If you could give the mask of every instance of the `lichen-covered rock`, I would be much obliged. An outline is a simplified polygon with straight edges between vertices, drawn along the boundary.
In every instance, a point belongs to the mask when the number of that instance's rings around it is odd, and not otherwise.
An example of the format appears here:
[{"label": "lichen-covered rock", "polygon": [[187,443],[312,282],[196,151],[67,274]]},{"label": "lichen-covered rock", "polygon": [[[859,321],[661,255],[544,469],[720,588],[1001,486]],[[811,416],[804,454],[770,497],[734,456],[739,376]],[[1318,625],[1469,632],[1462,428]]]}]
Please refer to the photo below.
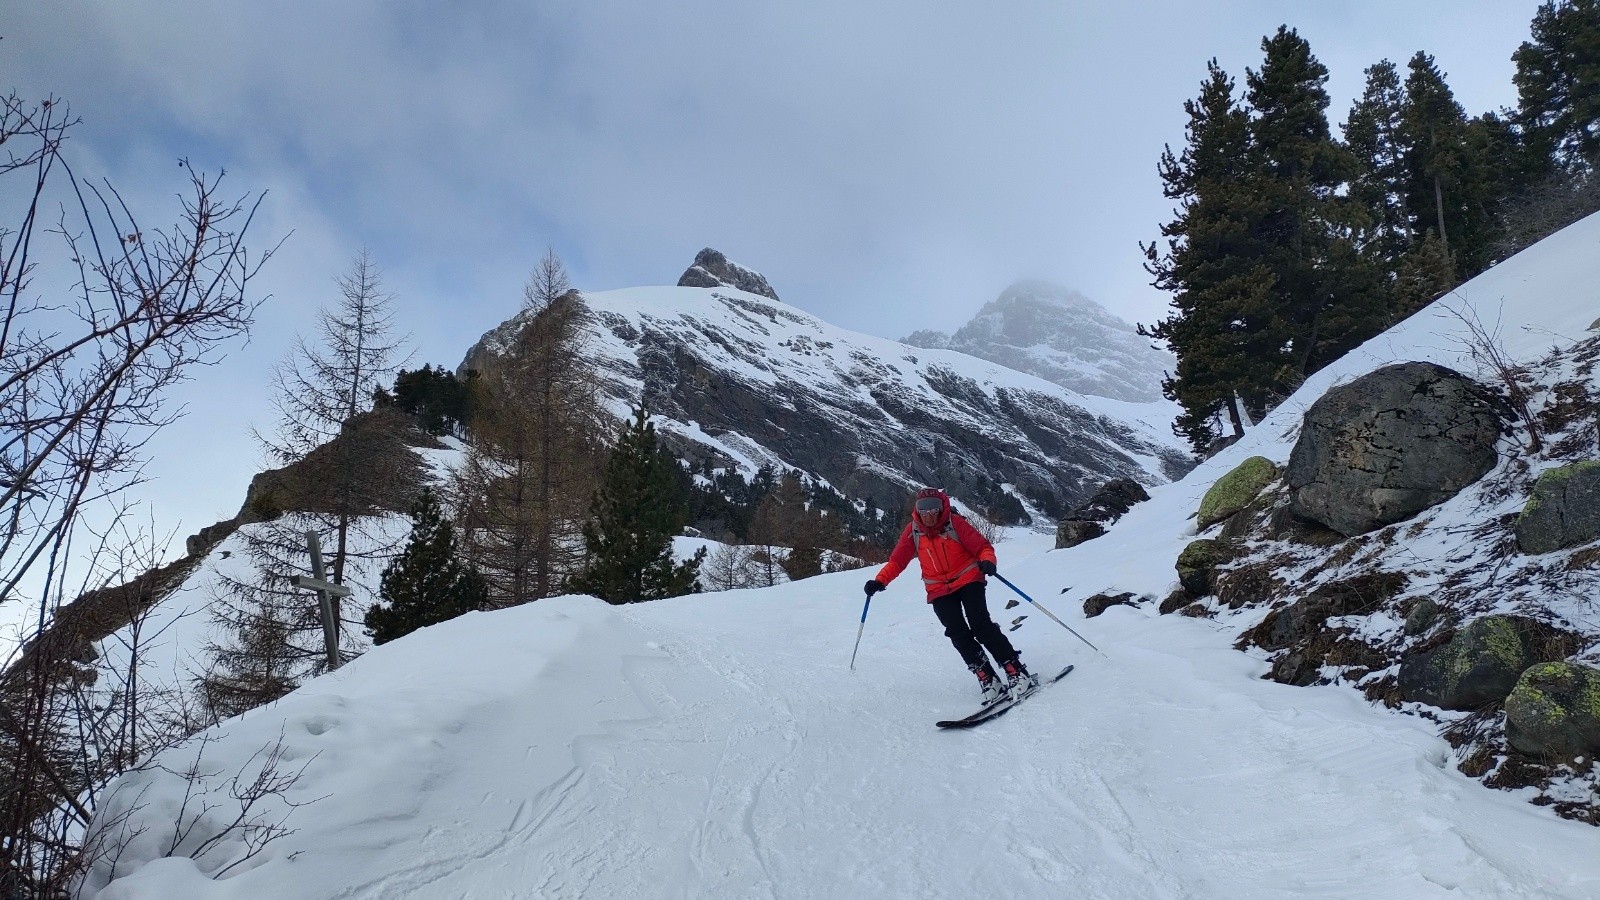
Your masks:
[{"label": "lichen-covered rock", "polygon": [[1552,552],[1600,539],[1600,460],[1574,463],[1543,472],[1535,484],[1530,498],[1513,526],[1518,545],[1523,552],[1533,554]]},{"label": "lichen-covered rock", "polygon": [[1197,527],[1203,530],[1237,513],[1253,502],[1263,489],[1279,477],[1279,471],[1276,465],[1264,457],[1252,456],[1245,460],[1231,471],[1217,480],[1202,498],[1197,517]]},{"label": "lichen-covered rock", "polygon": [[1213,591],[1213,571],[1215,567],[1231,559],[1237,549],[1232,544],[1214,539],[1198,539],[1187,545],[1178,558],[1175,565],[1181,586],[1194,597],[1206,596]]},{"label": "lichen-covered rock", "polygon": [[1503,409],[1490,391],[1459,373],[1432,363],[1411,362],[1385,367],[1329,391],[1309,408],[1285,473],[1292,512],[1350,536],[1362,534],[1405,519],[1446,500],[1487,473],[1497,463],[1496,443],[1503,431]]},{"label": "lichen-covered rock", "polygon": [[1083,605],[1085,617],[1095,617],[1100,615],[1112,606],[1118,605],[1135,606],[1137,600],[1136,595],[1130,592],[1115,594],[1116,595],[1103,593],[1092,596],[1086,599]]},{"label": "lichen-covered rock", "polygon": [[1536,621],[1517,616],[1491,615],[1475,620],[1459,630],[1443,645],[1403,658],[1399,672],[1399,684],[1404,700],[1425,703],[1447,709],[1469,711],[1505,700],[1525,670],[1535,663],[1556,661],[1565,657],[1568,651],[1561,641],[1542,641],[1531,638],[1535,633],[1550,630]]},{"label": "lichen-covered rock", "polygon": [[1524,671],[1506,700],[1506,734],[1510,745],[1521,752],[1538,757],[1564,761],[1582,757],[1592,759],[1600,754],[1600,670],[1573,662],[1550,662],[1532,666]]}]

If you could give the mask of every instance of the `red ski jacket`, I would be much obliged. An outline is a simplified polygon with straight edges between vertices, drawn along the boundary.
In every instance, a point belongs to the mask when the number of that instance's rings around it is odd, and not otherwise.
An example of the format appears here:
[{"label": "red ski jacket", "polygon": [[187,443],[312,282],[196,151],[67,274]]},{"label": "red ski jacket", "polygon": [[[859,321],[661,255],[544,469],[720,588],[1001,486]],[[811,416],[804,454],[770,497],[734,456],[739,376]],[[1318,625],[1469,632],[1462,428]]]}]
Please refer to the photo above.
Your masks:
[{"label": "red ski jacket", "polygon": [[905,569],[914,557],[919,561],[929,602],[952,593],[970,583],[985,579],[977,566],[978,559],[997,562],[993,546],[963,518],[950,510],[947,499],[940,521],[925,531],[913,512],[913,522],[907,525],[888,560],[875,579],[886,586]]}]

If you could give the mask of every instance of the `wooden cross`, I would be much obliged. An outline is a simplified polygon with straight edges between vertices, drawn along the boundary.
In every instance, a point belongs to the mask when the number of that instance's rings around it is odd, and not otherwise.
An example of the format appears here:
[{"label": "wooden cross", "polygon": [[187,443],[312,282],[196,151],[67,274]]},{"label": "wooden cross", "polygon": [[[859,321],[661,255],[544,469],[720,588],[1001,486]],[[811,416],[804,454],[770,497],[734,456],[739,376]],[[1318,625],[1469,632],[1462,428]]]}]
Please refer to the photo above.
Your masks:
[{"label": "wooden cross", "polygon": [[340,666],[338,647],[338,619],[335,600],[353,594],[350,588],[326,580],[319,540],[316,531],[308,530],[306,536],[308,550],[311,556],[313,577],[296,575],[289,578],[290,583],[297,587],[317,591],[320,614],[323,626],[328,668],[331,672]]}]

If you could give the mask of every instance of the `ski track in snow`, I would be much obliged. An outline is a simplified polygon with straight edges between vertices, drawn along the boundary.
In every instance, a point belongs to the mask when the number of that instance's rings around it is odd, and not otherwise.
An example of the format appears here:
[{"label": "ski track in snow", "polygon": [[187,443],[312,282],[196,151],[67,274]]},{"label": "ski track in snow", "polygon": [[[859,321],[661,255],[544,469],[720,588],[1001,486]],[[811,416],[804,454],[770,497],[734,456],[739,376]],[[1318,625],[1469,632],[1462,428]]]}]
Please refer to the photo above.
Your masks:
[{"label": "ski track in snow", "polygon": [[[1296,688],[1260,680],[1264,663],[1229,648],[1213,623],[1118,607],[1087,623],[1063,600],[1049,605],[1107,652],[1100,657],[1040,616],[1012,636],[1040,671],[1074,661],[1077,671],[1004,717],[967,732],[939,732],[932,722],[975,702],[977,690],[909,577],[875,599],[855,674],[847,670],[861,573],[844,573],[771,588],[616,607],[586,598],[557,599],[499,613],[473,614],[380,649],[239,724],[270,733],[285,722],[296,755],[322,751],[305,792],[334,796],[296,813],[294,834],[260,866],[217,882],[151,865],[100,893],[102,900],[142,897],[606,897],[773,898],[1014,896],[1019,898],[1592,897],[1600,894],[1597,832],[1473,783],[1448,767],[1448,747],[1426,722],[1373,708],[1350,689]],[[1045,596],[1060,572],[1047,557],[1002,547],[1010,576]]]}]

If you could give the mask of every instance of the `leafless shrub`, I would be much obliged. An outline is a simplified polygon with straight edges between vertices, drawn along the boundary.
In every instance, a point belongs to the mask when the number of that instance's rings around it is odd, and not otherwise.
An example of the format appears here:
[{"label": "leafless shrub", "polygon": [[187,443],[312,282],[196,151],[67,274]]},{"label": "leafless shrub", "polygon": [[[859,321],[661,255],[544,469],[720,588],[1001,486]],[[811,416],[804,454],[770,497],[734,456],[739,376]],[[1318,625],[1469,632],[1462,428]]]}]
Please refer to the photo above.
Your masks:
[{"label": "leafless shrub", "polygon": [[142,479],[142,451],[152,435],[180,414],[165,403],[167,390],[218,358],[226,342],[246,335],[259,301],[247,299],[246,286],[268,256],[251,260],[242,241],[261,199],[229,201],[218,195],[218,182],[180,163],[189,180],[177,223],[163,230],[143,223],[109,182],[78,177],[62,151],[77,120],[55,99],[29,104],[12,95],[0,99],[0,177],[12,176],[11,212],[0,211],[0,603],[28,602],[28,631],[0,678],[0,896],[57,896],[81,857],[80,839],[101,786],[159,736],[147,729],[145,698],[135,666],[111,689],[92,687],[103,676],[91,645],[113,631],[108,615],[135,614],[155,594],[162,573],[148,568],[136,579],[127,567],[155,562],[122,553],[118,548],[153,543],[118,530],[128,511],[117,504],[118,495]]},{"label": "leafless shrub", "polygon": [[[1531,376],[1526,368],[1517,364],[1506,351],[1500,339],[1498,321],[1492,327],[1482,321],[1475,309],[1463,302],[1456,305],[1444,305],[1445,312],[1461,321],[1467,330],[1466,347],[1472,359],[1479,367],[1483,376],[1491,378],[1503,393],[1513,412],[1521,421],[1527,432],[1527,452],[1534,455],[1542,450],[1543,442],[1540,425],[1533,411],[1529,387]],[[1464,300],[1458,293],[1452,295]]]},{"label": "leafless shrub", "polygon": [[[85,842],[85,876],[100,886],[114,879],[123,856],[135,845],[161,858],[184,857],[192,859],[215,880],[256,857],[270,844],[296,832],[286,824],[296,810],[325,798],[294,800],[288,796],[316,756],[310,757],[297,768],[287,768],[283,733],[256,751],[230,775],[207,766],[207,752],[216,738],[205,733],[195,742],[193,760],[178,770],[153,760],[129,772],[130,777],[118,784],[104,806],[108,813],[96,821]],[[151,837],[148,811],[153,772],[183,779],[184,791],[168,827]]]}]

